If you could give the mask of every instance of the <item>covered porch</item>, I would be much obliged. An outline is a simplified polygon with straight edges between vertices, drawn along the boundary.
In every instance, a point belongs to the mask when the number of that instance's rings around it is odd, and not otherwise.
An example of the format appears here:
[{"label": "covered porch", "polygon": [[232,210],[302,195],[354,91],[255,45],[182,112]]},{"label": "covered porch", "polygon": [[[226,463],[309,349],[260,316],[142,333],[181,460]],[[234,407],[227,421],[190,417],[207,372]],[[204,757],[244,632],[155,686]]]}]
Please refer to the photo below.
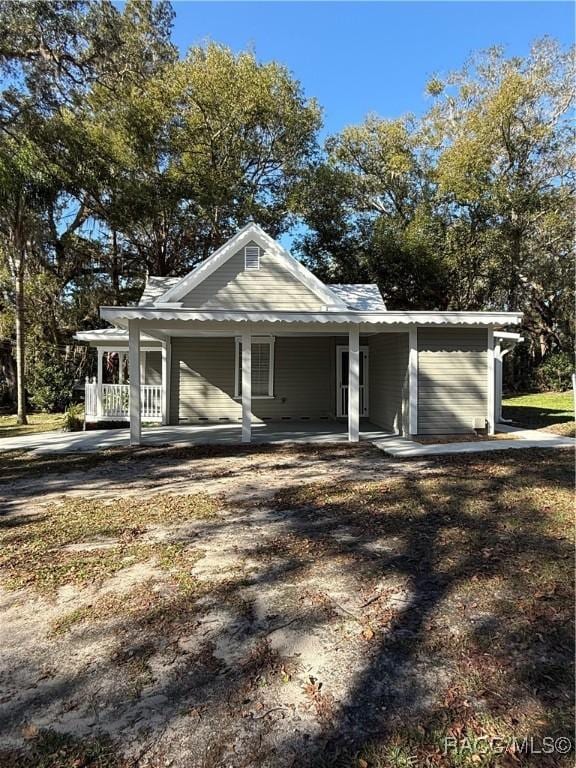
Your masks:
[{"label": "covered porch", "polygon": [[[171,423],[199,422],[207,425],[214,421],[240,425],[233,430],[243,443],[251,443],[258,433],[269,440],[280,425],[285,423],[289,431],[305,428],[307,422],[336,422],[339,432],[345,431],[350,442],[360,440],[361,418],[368,416],[367,400],[368,392],[367,370],[363,358],[359,325],[340,330],[338,347],[333,329],[325,330],[317,324],[310,328],[278,323],[217,323],[217,328],[211,323],[171,321],[166,350],[169,385],[166,389],[166,409]],[[132,326],[149,327],[131,320],[128,327],[132,360],[138,359],[139,332]],[[139,439],[137,417],[139,409],[135,407],[130,418],[132,440],[135,445]],[[131,398],[138,395],[138,388],[133,384]]]},{"label": "covered porch", "polygon": [[[112,420],[129,421],[131,445],[140,445],[144,426],[150,422],[168,426],[222,427],[217,433],[248,444],[259,437],[267,441],[280,431],[298,432],[311,423],[325,423],[354,443],[373,425],[386,434],[402,435],[468,433],[481,428],[492,434],[496,423],[494,325],[517,321],[509,313],[325,312],[199,310],[171,306],[101,308],[102,318],[116,324],[116,328],[76,335],[98,347],[99,375],[87,385],[87,414],[96,413],[96,421]],[[113,341],[128,363],[127,370],[119,363],[117,381],[104,381],[100,352]]]},{"label": "covered porch", "polygon": [[[383,329],[317,324],[311,326],[277,323],[231,324],[217,323],[149,323],[130,320],[127,330],[102,332],[109,339],[89,339],[97,349],[97,377],[86,381],[86,418],[93,430],[101,422],[122,421],[129,423],[131,444],[140,445],[146,423],[175,427],[186,424],[197,425],[200,430],[187,429],[183,434],[195,441],[215,438],[247,443],[280,439],[297,440],[347,439],[356,443],[364,434],[381,436],[402,431],[402,409],[407,410],[408,328],[382,334]],[[393,392],[388,392],[385,404],[382,385],[383,368],[393,369],[392,355],[399,349],[398,344],[383,347],[384,335],[402,344]],[[395,408],[386,419],[383,410]],[[115,333],[116,347],[109,342]],[[123,345],[117,338],[124,333]]]},{"label": "covered porch", "polygon": [[168,418],[163,409],[165,399],[165,386],[169,378],[168,373],[162,369],[163,346],[161,341],[144,335],[141,342],[138,363],[131,368],[129,361],[128,339],[126,334],[119,333],[113,329],[101,329],[97,331],[76,334],[78,339],[90,341],[96,352],[96,376],[86,377],[84,389],[85,395],[85,422],[92,428],[97,427],[99,423],[122,422],[128,423],[130,419],[130,371],[136,368],[140,379],[140,398],[142,421],[152,424],[168,424]]}]

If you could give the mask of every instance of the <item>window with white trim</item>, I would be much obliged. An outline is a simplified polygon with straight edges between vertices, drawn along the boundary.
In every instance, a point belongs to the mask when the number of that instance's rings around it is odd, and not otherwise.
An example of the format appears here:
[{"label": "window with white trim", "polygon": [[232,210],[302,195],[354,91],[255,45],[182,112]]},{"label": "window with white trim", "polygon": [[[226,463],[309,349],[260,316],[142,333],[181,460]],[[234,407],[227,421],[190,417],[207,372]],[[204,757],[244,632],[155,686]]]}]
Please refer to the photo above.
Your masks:
[{"label": "window with white trim", "polygon": [[245,260],[245,270],[259,270],[260,266],[260,257],[261,251],[259,246],[245,246],[244,252]]},{"label": "window with white trim", "polygon": [[[252,398],[266,398],[273,397],[274,385],[274,338],[256,339],[252,343],[251,351],[252,373],[251,382]],[[240,339],[236,339],[235,372],[235,397],[240,398],[242,394],[242,344]]]}]

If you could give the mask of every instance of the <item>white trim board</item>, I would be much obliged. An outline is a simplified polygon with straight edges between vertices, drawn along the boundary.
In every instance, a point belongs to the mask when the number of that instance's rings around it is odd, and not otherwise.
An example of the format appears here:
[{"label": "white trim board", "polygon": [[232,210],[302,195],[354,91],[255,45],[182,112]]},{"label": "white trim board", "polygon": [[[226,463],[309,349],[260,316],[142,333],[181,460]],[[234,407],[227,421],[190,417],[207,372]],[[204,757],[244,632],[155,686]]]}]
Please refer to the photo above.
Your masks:
[{"label": "white trim board", "polygon": [[[342,413],[342,396],[341,389],[349,385],[342,382],[342,351],[349,351],[349,344],[336,344],[336,375],[335,379],[336,387],[336,418],[345,418],[347,414]],[[369,346],[360,344],[359,349],[360,356],[363,357],[363,376],[364,384],[359,384],[359,388],[363,393],[363,402],[364,408],[360,408],[360,418],[369,418]]]},{"label": "white trim board", "polygon": [[408,430],[409,434],[418,434],[418,334],[418,327],[412,326],[409,331],[409,406],[408,412],[409,422]]},{"label": "white trim board", "polygon": [[206,260],[178,282],[156,300],[155,304],[169,304],[179,301],[219,268],[244,246],[253,241],[265,251],[271,252],[282,261],[282,266],[304,285],[317,295],[329,307],[338,309],[347,309],[346,303],[307,269],[276,241],[261,229],[258,225],[251,223],[246,226],[212,254]]},{"label": "white trim board", "polygon": [[489,328],[487,338],[487,425],[487,430],[489,435],[493,435],[495,430],[495,383],[494,360],[494,333],[492,328]]},{"label": "white trim board", "polygon": [[[274,399],[274,366],[275,338],[272,336],[257,336],[253,335],[251,338],[251,346],[255,344],[268,344],[269,350],[268,392],[264,395],[256,395],[252,393],[252,399]],[[235,337],[235,376],[234,397],[235,401],[241,399],[240,388],[241,364],[240,346],[242,343],[242,336]],[[252,354],[251,356],[251,365],[252,363]]]}]

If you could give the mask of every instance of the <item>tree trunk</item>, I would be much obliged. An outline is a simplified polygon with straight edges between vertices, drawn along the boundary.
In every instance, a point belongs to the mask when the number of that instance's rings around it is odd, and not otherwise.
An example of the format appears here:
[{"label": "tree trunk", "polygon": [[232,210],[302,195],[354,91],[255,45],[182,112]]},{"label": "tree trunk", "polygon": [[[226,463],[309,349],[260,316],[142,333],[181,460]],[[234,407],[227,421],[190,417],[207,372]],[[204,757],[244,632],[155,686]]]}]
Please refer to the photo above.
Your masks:
[{"label": "tree trunk", "polygon": [[113,228],[112,231],[111,238],[112,252],[111,281],[114,295],[112,304],[117,305],[119,302],[120,284],[119,274],[118,253],[117,231]]},{"label": "tree trunk", "polygon": [[17,424],[22,425],[27,424],[25,389],[25,374],[24,370],[25,362],[25,335],[24,302],[24,258],[21,252],[17,258],[15,274],[15,318],[16,340],[16,373],[17,395]]}]

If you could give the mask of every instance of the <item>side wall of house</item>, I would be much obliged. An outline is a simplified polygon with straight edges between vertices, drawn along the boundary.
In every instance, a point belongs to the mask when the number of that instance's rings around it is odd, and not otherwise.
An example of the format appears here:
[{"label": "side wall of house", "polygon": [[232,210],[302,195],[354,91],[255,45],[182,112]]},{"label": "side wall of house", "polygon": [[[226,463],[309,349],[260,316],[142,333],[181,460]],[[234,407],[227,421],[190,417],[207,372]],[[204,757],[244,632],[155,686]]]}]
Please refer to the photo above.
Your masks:
[{"label": "side wall of house", "polygon": [[159,351],[146,351],[145,384],[150,385],[162,385],[162,353]]},{"label": "side wall of house", "polygon": [[472,432],[474,417],[486,418],[488,397],[488,357],[487,353],[488,333],[485,329],[420,328],[418,332],[418,434],[443,434]]},{"label": "side wall of house", "polygon": [[261,250],[260,269],[244,270],[244,249],[243,247],[183,298],[182,302],[184,307],[193,307],[246,310],[251,309],[317,310],[323,307],[325,302],[286,269],[277,255],[270,251]]},{"label": "side wall of house", "polygon": [[[174,338],[172,342],[171,409],[170,422],[189,421],[241,421],[241,402],[234,398],[235,376],[235,338]],[[331,375],[332,341],[330,337],[279,337],[275,340],[274,363],[274,399],[252,399],[252,407],[255,418],[263,420],[301,419],[322,419],[331,417],[333,379]]]},{"label": "side wall of house", "polygon": [[405,433],[407,413],[407,388],[409,345],[409,333],[382,333],[368,337],[369,355],[369,385],[370,421],[387,430],[392,430]]}]

